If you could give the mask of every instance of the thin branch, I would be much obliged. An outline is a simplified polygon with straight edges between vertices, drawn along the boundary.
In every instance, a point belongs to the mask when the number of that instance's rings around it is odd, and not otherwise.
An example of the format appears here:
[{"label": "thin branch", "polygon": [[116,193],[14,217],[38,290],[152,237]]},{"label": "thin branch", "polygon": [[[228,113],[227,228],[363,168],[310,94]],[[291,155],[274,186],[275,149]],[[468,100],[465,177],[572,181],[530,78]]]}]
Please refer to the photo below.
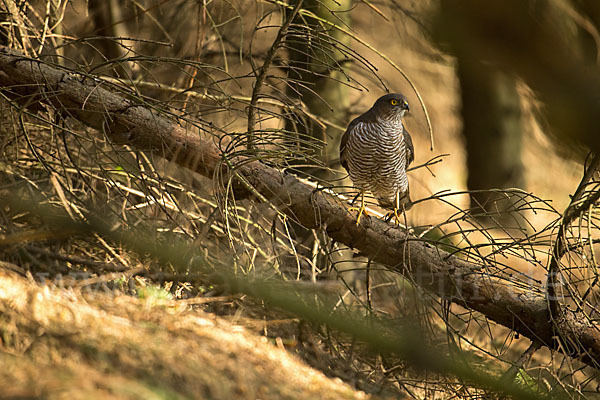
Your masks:
[{"label": "thin branch", "polygon": [[516,362],[505,372],[501,378],[501,381],[509,383],[514,382],[520,369],[522,369],[526,362],[528,362],[536,351],[541,347],[541,342],[533,341],[530,345],[522,354]]}]

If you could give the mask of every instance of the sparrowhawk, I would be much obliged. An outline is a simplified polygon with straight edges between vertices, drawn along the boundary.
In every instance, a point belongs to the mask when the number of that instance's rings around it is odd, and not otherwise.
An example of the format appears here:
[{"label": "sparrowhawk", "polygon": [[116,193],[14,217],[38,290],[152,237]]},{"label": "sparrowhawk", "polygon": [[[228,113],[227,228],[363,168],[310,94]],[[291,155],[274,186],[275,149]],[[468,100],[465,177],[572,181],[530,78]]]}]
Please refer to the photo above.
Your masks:
[{"label": "sparrowhawk", "polygon": [[397,93],[392,93],[380,97],[369,110],[353,120],[342,137],[340,145],[340,163],[347,171],[354,185],[360,190],[361,198],[361,205],[357,219],[358,225],[361,215],[365,212],[364,195],[365,191],[370,191],[382,207],[394,210],[394,214],[398,220],[398,212],[411,206],[409,194],[409,187],[406,171],[408,166],[414,159],[414,149],[411,137],[403,125],[402,118],[409,108],[406,97]]}]

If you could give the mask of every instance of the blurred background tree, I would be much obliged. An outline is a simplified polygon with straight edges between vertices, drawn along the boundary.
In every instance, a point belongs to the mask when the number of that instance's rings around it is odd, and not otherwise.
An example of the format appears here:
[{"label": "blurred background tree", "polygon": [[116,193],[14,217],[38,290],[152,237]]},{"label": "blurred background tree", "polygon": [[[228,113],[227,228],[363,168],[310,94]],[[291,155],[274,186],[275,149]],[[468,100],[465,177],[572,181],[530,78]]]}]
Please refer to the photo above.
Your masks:
[{"label": "blurred background tree", "polygon": [[[491,217],[500,218],[503,225],[510,226],[511,220],[517,217],[509,212],[515,200],[506,193],[488,191],[491,189],[526,188],[522,156],[523,131],[527,122],[522,119],[521,106],[522,102],[515,81],[519,77],[512,71],[502,71],[493,60],[479,52],[475,52],[463,43],[454,42],[452,34],[447,35],[442,31],[437,35],[444,47],[457,58],[457,74],[460,82],[463,125],[463,130],[466,140],[467,164],[468,175],[467,186],[471,193],[471,207],[474,213],[484,219]],[[555,32],[567,40],[572,51],[581,61],[582,65],[597,63],[597,29],[593,26],[589,1],[576,2],[572,5],[560,2],[538,1],[531,1],[528,5],[530,13],[553,24]],[[562,150],[561,155],[573,158],[574,153]],[[544,124],[543,116],[538,116]],[[445,3],[444,7],[453,7]],[[499,36],[506,34],[499,31]],[[582,159],[580,154],[575,158]]]},{"label": "blurred background tree", "polygon": [[467,187],[471,192],[471,210],[481,218],[497,217],[502,219],[503,224],[509,223],[507,214],[515,200],[503,193],[488,191],[492,188],[504,189],[513,188],[525,188],[521,155],[522,145],[522,119],[520,99],[514,79],[484,62],[474,60],[467,54],[459,54],[457,58],[457,73],[460,83],[463,124],[463,131],[465,138],[467,161]]}]

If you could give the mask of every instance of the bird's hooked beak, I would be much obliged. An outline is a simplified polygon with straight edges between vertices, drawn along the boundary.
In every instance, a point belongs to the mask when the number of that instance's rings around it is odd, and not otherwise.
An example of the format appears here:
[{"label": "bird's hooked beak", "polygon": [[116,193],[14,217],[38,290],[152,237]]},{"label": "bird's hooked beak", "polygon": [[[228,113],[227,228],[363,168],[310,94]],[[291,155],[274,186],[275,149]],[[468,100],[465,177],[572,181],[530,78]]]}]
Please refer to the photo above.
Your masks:
[{"label": "bird's hooked beak", "polygon": [[405,100],[404,99],[402,106],[403,109],[407,111],[405,112],[409,112],[410,108],[408,102]]}]

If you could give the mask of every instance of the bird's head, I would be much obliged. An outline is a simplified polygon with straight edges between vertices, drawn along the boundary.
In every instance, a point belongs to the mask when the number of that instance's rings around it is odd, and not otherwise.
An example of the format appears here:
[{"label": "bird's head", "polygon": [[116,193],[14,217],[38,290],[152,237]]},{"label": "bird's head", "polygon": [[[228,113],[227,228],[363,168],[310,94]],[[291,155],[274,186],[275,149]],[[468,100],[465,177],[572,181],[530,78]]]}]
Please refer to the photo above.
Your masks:
[{"label": "bird's head", "polygon": [[403,117],[405,113],[409,111],[409,105],[407,99],[404,95],[397,93],[390,93],[379,98],[373,106],[373,109],[379,118],[395,120],[398,120]]}]

